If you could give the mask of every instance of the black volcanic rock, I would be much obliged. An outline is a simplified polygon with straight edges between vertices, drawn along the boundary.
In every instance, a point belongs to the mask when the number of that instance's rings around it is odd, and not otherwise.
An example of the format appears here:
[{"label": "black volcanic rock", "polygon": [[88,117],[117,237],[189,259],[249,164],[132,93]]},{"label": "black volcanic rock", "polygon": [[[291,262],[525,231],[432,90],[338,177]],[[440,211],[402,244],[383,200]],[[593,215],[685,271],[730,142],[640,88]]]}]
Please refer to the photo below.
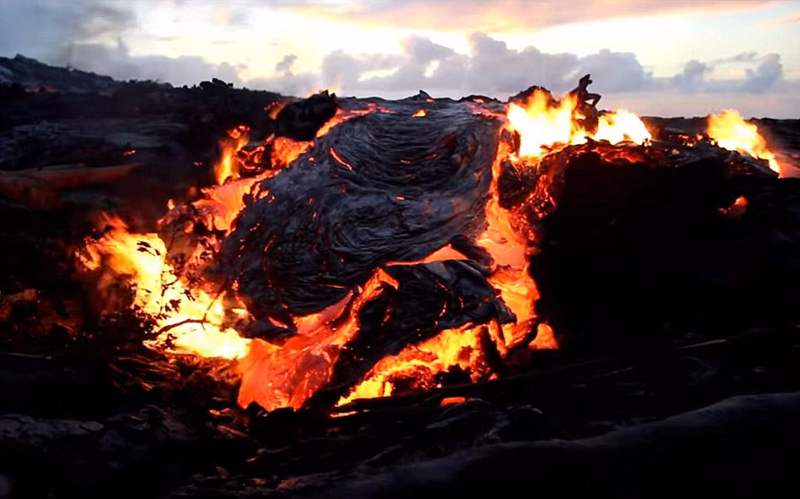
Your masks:
[{"label": "black volcanic rock", "polygon": [[223,245],[222,256],[224,271],[238,279],[238,291],[257,320],[271,318],[290,325],[290,316],[315,312],[343,298],[354,286],[363,284],[375,269],[391,261],[418,261],[458,236],[475,237],[483,230],[483,210],[491,181],[491,168],[497,148],[497,120],[477,117],[464,105],[452,105],[423,119],[411,117],[417,106],[397,104],[396,112],[377,112],[350,119],[334,128],[286,170],[263,182],[257,191],[269,194],[249,201]]}]

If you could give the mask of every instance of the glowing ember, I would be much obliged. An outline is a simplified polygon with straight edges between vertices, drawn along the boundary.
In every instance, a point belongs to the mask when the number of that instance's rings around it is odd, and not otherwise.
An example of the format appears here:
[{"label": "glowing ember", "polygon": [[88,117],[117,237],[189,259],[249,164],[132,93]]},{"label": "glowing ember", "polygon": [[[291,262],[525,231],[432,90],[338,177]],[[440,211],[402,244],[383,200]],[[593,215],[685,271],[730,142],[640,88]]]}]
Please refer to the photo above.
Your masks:
[{"label": "glowing ember", "polygon": [[[215,187],[201,189],[202,196],[186,206],[170,202],[170,212],[159,222],[195,237],[195,228],[202,225],[204,238],[187,252],[185,265],[191,272],[180,274],[167,258],[167,246],[157,233],[131,234],[126,224],[117,217],[102,215],[100,225],[105,231],[99,239],[88,240],[79,255],[87,275],[97,283],[99,297],[107,310],[126,305],[124,296],[117,296],[119,280],[131,284],[133,307],[154,319],[157,336],[146,345],[173,352],[240,360],[236,366],[242,380],[237,403],[244,407],[255,401],[268,410],[284,407],[300,408],[331,380],[344,346],[354,339],[360,330],[359,313],[367,302],[399,284],[381,268],[376,269],[369,280],[336,303],[314,314],[289,317],[297,332],[280,345],[240,337],[236,328],[252,319],[238,298],[216,291],[186,277],[209,262],[209,254],[220,248],[220,234],[229,234],[245,204],[245,194],[271,202],[275,196],[260,184],[320,142],[319,138],[344,121],[370,112],[394,112],[369,103],[366,109],[340,110],[317,132],[315,141],[300,142],[274,136],[255,150],[243,151],[251,131],[245,126],[235,127],[221,143],[222,156],[214,168]],[[439,387],[440,373],[460,369],[473,380],[485,379],[492,374],[485,360],[487,344],[503,358],[520,348],[534,350],[559,348],[553,330],[534,314],[539,294],[527,266],[537,243],[529,227],[520,227],[520,219],[500,205],[499,180],[504,161],[523,162],[535,169],[540,158],[567,145],[596,141],[646,143],[652,137],[642,121],[634,114],[624,110],[596,115],[570,95],[558,101],[545,91],[536,90],[523,105],[509,104],[506,117],[509,128],[519,134],[519,150],[501,140],[491,168],[492,180],[480,235],[473,241],[492,258],[483,274],[516,319],[508,323],[468,324],[451,328],[378,361],[355,387],[338,402],[342,405],[358,399],[393,395],[406,389],[421,390]],[[772,170],[779,171],[774,155],[768,150],[755,125],[746,123],[737,112],[730,111],[709,118],[708,134],[723,147],[737,150],[768,161]],[[455,242],[442,247],[417,262],[388,262],[386,266],[468,259]],[[470,108],[476,115],[501,120],[498,109],[478,106],[484,100],[475,99]],[[719,210],[726,216],[741,216],[747,208],[747,199],[740,198],[730,207]],[[329,147],[330,157],[351,172],[358,170],[333,148]],[[391,203],[411,204],[405,194],[390,197]],[[464,402],[463,396],[441,400],[443,406]],[[280,103],[266,110],[275,118],[284,103]],[[255,175],[267,158],[271,168]],[[411,115],[416,118],[428,116],[423,108]],[[415,125],[430,123],[439,117],[435,114]],[[239,179],[240,167],[247,175]]]},{"label": "glowing ember", "polygon": [[722,214],[731,219],[737,219],[741,217],[746,214],[749,203],[746,197],[742,196],[739,196],[732,205],[726,208],[720,208],[719,211]]},{"label": "glowing ember", "polygon": [[343,110],[339,108],[333,118],[326,123],[316,134],[317,138],[322,137],[328,133],[332,128],[351,118],[375,112],[392,112],[388,110],[381,108],[375,104],[369,103],[365,109]]},{"label": "glowing ember", "polygon": [[271,157],[272,165],[277,168],[282,168],[287,166],[295,160],[311,146],[312,142],[308,141],[296,141],[283,137],[277,137],[272,144],[272,152]]},{"label": "glowing ember", "polygon": [[465,402],[467,398],[459,396],[451,397],[443,398],[440,403],[440,407],[446,407],[459,404]]},{"label": "glowing ember", "polygon": [[756,125],[745,121],[739,112],[734,110],[728,110],[719,114],[709,116],[707,132],[709,136],[717,142],[720,147],[745,153],[755,158],[767,161],[771,169],[777,173],[781,174],[781,168],[773,153],[766,147],[766,142],[760,134]]}]

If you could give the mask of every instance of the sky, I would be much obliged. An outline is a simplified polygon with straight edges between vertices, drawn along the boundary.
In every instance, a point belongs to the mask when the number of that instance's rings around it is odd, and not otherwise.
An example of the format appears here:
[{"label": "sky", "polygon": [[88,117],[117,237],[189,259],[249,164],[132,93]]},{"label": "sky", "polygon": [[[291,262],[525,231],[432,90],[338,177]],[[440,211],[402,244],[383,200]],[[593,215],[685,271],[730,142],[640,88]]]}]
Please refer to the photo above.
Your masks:
[{"label": "sky", "polygon": [[800,0],[332,0],[0,0],[0,56],[12,57],[18,53],[51,64],[68,66],[124,79],[148,79],[188,86],[216,77],[236,85],[302,96],[327,88],[340,95],[402,97],[424,90],[435,97],[459,97],[477,93],[503,99],[534,84],[546,87],[559,95],[573,88],[582,74],[592,74],[592,90],[603,95],[600,108],[626,108],[643,115],[700,116],[732,107],[751,117],[800,118]]}]

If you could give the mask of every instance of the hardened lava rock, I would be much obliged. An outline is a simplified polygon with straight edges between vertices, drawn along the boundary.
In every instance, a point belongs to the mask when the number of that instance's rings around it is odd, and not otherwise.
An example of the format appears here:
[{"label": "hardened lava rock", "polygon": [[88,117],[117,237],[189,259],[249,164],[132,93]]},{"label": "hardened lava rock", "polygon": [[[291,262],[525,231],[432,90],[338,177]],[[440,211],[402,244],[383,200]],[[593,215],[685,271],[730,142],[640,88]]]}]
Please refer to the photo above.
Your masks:
[{"label": "hardened lava rock", "polygon": [[421,104],[399,101],[389,109],[355,117],[336,126],[287,169],[258,185],[222,246],[220,265],[237,286],[237,291],[256,320],[268,329],[277,322],[292,330],[292,317],[317,312],[339,301],[388,262],[411,262],[420,260],[452,241],[473,240],[484,228],[484,207],[490,192],[493,163],[497,152],[500,120],[474,114],[468,106],[459,104],[431,105],[425,117],[413,116]]}]

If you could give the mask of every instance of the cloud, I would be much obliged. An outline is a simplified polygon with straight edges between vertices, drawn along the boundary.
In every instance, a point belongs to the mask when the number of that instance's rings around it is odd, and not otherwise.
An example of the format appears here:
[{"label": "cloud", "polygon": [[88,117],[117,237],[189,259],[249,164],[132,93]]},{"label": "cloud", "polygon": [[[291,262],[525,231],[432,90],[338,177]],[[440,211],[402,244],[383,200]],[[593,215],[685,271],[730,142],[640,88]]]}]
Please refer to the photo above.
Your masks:
[{"label": "cloud", "polygon": [[212,65],[199,56],[183,56],[174,58],[160,55],[132,56],[123,42],[119,39],[115,45],[100,43],[74,43],[65,45],[57,58],[65,65],[100,74],[109,75],[119,80],[155,80],[180,85],[192,85],[215,77],[238,85],[242,83],[238,75],[242,68],[225,63]]},{"label": "cloud", "polygon": [[602,82],[602,90],[608,92],[621,92],[642,91],[647,89],[653,84],[653,78],[651,73],[646,72],[633,53],[627,52],[614,52],[604,49],[597,53],[582,58],[579,63],[579,74],[590,73],[598,83]]},{"label": "cloud", "polygon": [[[397,27],[440,30],[463,30],[465,25],[480,31],[496,31],[527,30],[577,22],[594,21],[613,18],[694,12],[699,13],[725,12],[761,8],[765,2],[758,0],[707,0],[701,3],[694,0],[649,1],[635,0],[589,0],[561,2],[554,1],[506,0],[442,0],[438,1],[422,0],[353,0],[321,2],[309,0],[274,0],[270,3],[273,7],[291,10],[304,15],[374,27]],[[778,4],[787,0],[776,0]]]},{"label": "cloud", "polygon": [[56,57],[63,46],[67,44],[107,36],[120,34],[136,26],[136,16],[123,1],[111,3],[98,0],[58,2],[39,0],[20,1],[16,0],[4,0],[0,5],[0,51],[10,55],[20,53],[49,62],[57,62]]},{"label": "cloud", "polygon": [[683,72],[673,77],[671,83],[677,88],[682,91],[691,93],[700,90],[705,84],[705,77],[712,69],[711,65],[695,60],[690,60],[685,64]]},{"label": "cloud", "polygon": [[280,74],[284,76],[292,76],[292,67],[294,63],[297,59],[297,56],[293,54],[289,54],[284,56],[282,60],[276,64],[275,69],[276,73]]},{"label": "cloud", "polygon": [[[346,95],[378,95],[393,98],[415,94],[421,88],[435,95],[456,97],[476,93],[503,99],[533,84],[544,86],[559,95],[574,87],[579,77],[590,72],[595,82],[591,90],[605,95],[604,104],[614,95],[670,95],[686,99],[712,95],[762,96],[787,91],[791,83],[784,80],[784,64],[779,54],[744,52],[712,60],[689,60],[678,74],[656,78],[637,57],[648,54],[600,49],[586,55],[544,52],[536,47],[512,48],[492,31],[526,29],[625,16],[640,16],[683,11],[710,12],[761,7],[762,1],[732,0],[649,2],[638,0],[586,0],[576,9],[572,3],[516,0],[407,0],[403,2],[384,0],[328,0],[322,3],[303,0],[237,0],[219,6],[209,0],[201,3],[203,16],[211,15],[229,29],[213,43],[232,41],[225,33],[242,35],[242,27],[259,18],[245,15],[265,7],[293,10],[307,16],[373,26],[444,30],[472,27],[461,52],[423,36],[408,36],[402,40],[400,53],[351,52],[337,49],[321,55],[318,63],[305,59],[310,55],[289,44],[284,55],[261,67],[274,73],[246,80],[243,75],[256,75],[251,57],[249,66],[211,63],[201,54],[172,57],[161,55],[133,55],[125,42],[141,35],[143,19],[136,19],[136,11],[144,17],[150,5],[143,0],[114,1],[110,0],[0,0],[0,55],[19,53],[53,64],[68,65],[121,79],[153,79],[178,84],[193,84],[215,77],[240,85],[302,96],[325,87]],[[198,1],[158,0],[166,15],[181,18],[193,13]],[[180,39],[179,31],[152,30],[148,36]],[[781,19],[781,23],[794,22],[800,11]],[[792,59],[787,59],[787,75],[793,74]]]},{"label": "cloud", "polygon": [[759,57],[757,52],[752,51],[750,52],[746,52],[740,53],[730,57],[718,59],[714,60],[711,64],[714,65],[732,63],[747,63],[756,61]]},{"label": "cloud", "polygon": [[782,78],[783,72],[783,67],[779,54],[772,53],[766,55],[755,69],[747,69],[745,75],[745,81],[743,87],[744,90],[756,93],[763,92],[771,88]]},{"label": "cloud", "polygon": [[800,10],[798,10],[781,17],[777,18],[768,20],[766,24],[768,25],[775,26],[783,25],[800,23]]},{"label": "cloud", "polygon": [[114,2],[106,0],[55,1],[43,0],[2,0],[0,4],[0,54],[9,55],[20,53],[51,64],[74,67],[121,79],[155,80],[177,84],[195,84],[214,77],[239,84],[240,67],[225,63],[212,64],[197,56],[170,57],[159,55],[133,56],[122,39],[136,29],[139,23],[131,6],[131,2]]},{"label": "cloud", "polygon": [[[450,48],[418,36],[408,38],[402,42],[402,54],[385,55],[368,53],[349,54],[339,50],[330,53],[323,60],[318,79],[319,85],[333,88],[340,93],[360,95],[375,94],[395,96],[409,95],[421,89],[455,97],[475,93],[490,95],[504,98],[535,83],[559,93],[565,92],[574,86],[581,74],[592,73],[598,83],[597,91],[606,92],[642,91],[651,87],[654,82],[652,75],[644,69],[633,53],[617,52],[605,50],[583,57],[568,53],[552,54],[530,47],[517,50],[509,48],[506,43],[480,32],[469,35],[468,40],[472,52],[461,55]],[[312,74],[306,74],[305,81],[313,80]]]},{"label": "cloud", "polygon": [[[109,4],[96,2],[84,3],[76,2],[79,8],[79,17],[75,23],[75,37],[79,39],[93,38],[103,35],[118,33],[136,26],[136,18],[132,11],[125,8],[123,3]],[[81,5],[84,9],[80,9]]]},{"label": "cloud", "polygon": [[[324,57],[319,71],[295,75],[290,71],[297,58],[287,55],[277,64],[275,77],[246,81],[247,85],[286,93],[303,94],[322,88],[329,88],[341,94],[362,96],[373,95],[395,98],[413,95],[421,88],[435,95],[457,97],[478,93],[503,99],[533,84],[544,86],[559,95],[571,89],[582,75],[591,74],[595,84],[591,90],[603,94],[661,93],[666,94],[701,94],[760,93],[779,88],[783,80],[783,68],[779,54],[761,56],[754,52],[742,53],[708,62],[692,60],[685,63],[682,72],[673,76],[656,78],[644,68],[634,53],[603,50],[582,57],[567,53],[554,54],[543,52],[534,47],[512,49],[504,42],[485,33],[477,32],[468,36],[469,54],[461,54],[448,47],[419,36],[404,39],[402,53],[388,55],[371,53],[351,54],[337,49]],[[710,79],[716,65],[734,64],[751,66],[742,68],[741,78]]]}]

